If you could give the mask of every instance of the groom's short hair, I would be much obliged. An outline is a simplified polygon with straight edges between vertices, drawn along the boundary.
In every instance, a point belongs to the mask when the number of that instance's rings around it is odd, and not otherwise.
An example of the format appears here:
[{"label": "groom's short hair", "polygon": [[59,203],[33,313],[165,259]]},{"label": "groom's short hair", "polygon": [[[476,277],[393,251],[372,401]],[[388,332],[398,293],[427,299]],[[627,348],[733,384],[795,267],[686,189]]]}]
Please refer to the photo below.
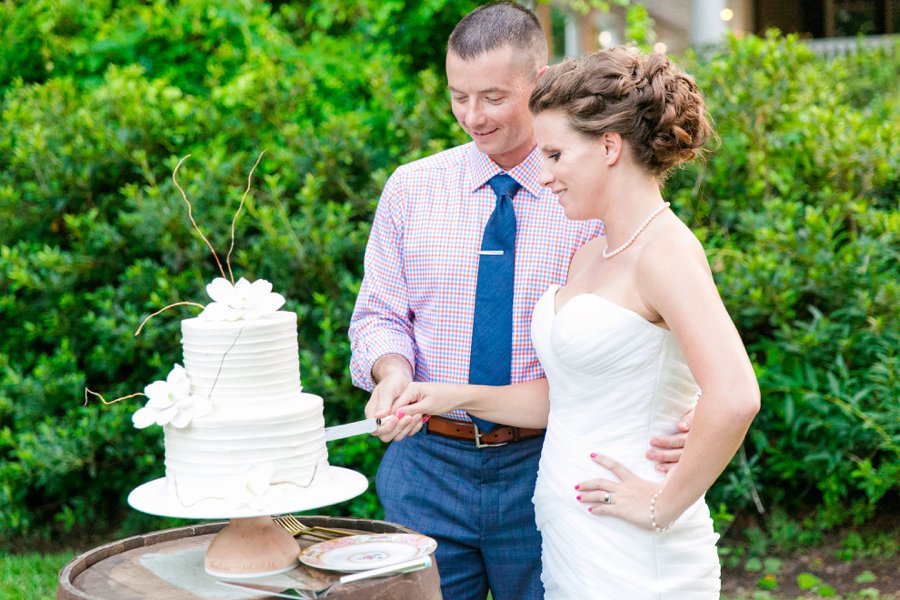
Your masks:
[{"label": "groom's short hair", "polygon": [[532,76],[548,63],[548,51],[546,38],[539,22],[534,13],[526,8],[511,2],[500,2],[482,6],[472,11],[459,22],[449,37],[448,50],[463,60],[468,61],[494,50],[509,45],[516,52],[515,56]]}]

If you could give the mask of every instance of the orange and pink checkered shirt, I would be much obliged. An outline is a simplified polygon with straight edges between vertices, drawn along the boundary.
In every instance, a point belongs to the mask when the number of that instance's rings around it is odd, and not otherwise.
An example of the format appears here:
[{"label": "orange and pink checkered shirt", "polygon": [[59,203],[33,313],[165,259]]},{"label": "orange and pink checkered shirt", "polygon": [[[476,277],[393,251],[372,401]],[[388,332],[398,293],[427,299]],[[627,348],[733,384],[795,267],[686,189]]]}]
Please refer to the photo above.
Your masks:
[{"label": "orange and pink checkered shirt", "polygon": [[[374,386],[370,370],[379,357],[392,352],[406,357],[414,368],[414,380],[448,383],[467,383],[481,235],[497,200],[487,181],[503,170],[471,142],[397,168],[386,183],[375,215],[365,255],[365,273],[349,328],[352,353],[350,371],[355,385],[370,391]],[[567,220],[555,196],[537,182],[543,160],[536,147],[526,159],[508,172],[522,187],[513,200],[517,223],[516,260],[514,284],[511,383],[526,381],[544,376],[530,339],[531,313],[536,302],[551,284],[565,282],[568,265],[576,249],[603,231],[599,221],[575,222]],[[469,420],[464,411],[455,411],[450,417]]]}]

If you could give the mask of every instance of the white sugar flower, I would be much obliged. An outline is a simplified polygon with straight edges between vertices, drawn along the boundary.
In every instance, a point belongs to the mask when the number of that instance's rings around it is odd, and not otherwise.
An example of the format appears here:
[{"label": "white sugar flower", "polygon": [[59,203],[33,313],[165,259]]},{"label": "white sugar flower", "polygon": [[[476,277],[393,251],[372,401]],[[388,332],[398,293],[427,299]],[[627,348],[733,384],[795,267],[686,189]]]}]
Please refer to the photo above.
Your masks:
[{"label": "white sugar flower", "polygon": [[235,476],[232,481],[232,488],[234,492],[230,495],[235,507],[249,507],[253,509],[262,509],[266,504],[264,497],[270,488],[274,473],[274,465],[270,463],[263,463],[246,467],[243,471]]},{"label": "white sugar flower", "polygon": [[244,485],[247,491],[256,496],[261,496],[267,491],[271,483],[274,473],[274,465],[271,463],[264,463],[251,466],[244,472]]},{"label": "white sugar flower", "polygon": [[277,311],[285,302],[284,296],[272,292],[272,284],[265,280],[258,280],[252,283],[241,277],[233,286],[227,279],[219,277],[207,286],[207,293],[214,301],[205,307],[199,318],[212,321],[254,320]]},{"label": "white sugar flower", "polygon": [[162,426],[168,424],[178,428],[186,427],[193,418],[205,415],[211,410],[211,406],[207,399],[190,393],[190,381],[183,367],[176,364],[165,381],[160,380],[152,383],[145,387],[144,393],[148,398],[146,405],[134,413],[132,417],[133,424],[137,428],[142,429],[155,424]]}]

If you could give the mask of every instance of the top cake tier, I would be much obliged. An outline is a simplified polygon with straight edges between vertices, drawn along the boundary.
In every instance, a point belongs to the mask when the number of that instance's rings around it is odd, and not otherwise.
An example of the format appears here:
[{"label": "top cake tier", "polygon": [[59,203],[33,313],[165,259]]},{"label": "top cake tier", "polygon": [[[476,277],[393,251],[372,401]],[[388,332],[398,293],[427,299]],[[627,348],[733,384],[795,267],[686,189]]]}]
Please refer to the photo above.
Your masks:
[{"label": "top cake tier", "polygon": [[298,395],[301,388],[295,312],[279,311],[253,321],[210,321],[194,318],[182,321],[184,364],[191,381],[192,393],[209,399],[213,409],[209,417],[214,418],[231,408],[242,408],[242,414],[247,415],[247,398],[265,398],[265,406],[276,410],[283,402],[297,409]]}]

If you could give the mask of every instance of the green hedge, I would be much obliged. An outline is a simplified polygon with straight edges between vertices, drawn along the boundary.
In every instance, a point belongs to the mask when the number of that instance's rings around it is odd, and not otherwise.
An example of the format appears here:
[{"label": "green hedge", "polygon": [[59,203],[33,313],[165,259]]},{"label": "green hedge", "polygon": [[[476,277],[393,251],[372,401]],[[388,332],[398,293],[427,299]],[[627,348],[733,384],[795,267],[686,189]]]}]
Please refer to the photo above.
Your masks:
[{"label": "green hedge", "polygon": [[[346,329],[361,276],[362,253],[380,187],[394,166],[465,140],[450,115],[442,74],[443,43],[454,23],[477,3],[449,2],[182,0],[178,2],[38,1],[0,5],[0,325],[6,334],[0,340],[0,536],[157,527],[160,521],[128,510],[124,498],[134,486],[161,475],[162,433],[133,430],[129,418],[142,399],[83,405],[85,385],[111,398],[139,391],[180,360],[178,321],[195,310],[179,307],[154,318],[137,338],[132,334],[145,316],[174,301],[205,301],[204,285],[218,273],[209,251],[188,224],[186,208],[170,177],[179,158],[191,153],[178,174],[201,227],[223,258],[230,244],[230,223],[258,154],[265,151],[236,232],[234,274],[271,280],[300,317],[301,369],[305,387],[325,397],[329,423],[358,418],[368,395],[350,385]],[[817,515],[822,526],[867,518],[899,478],[898,364],[900,293],[898,190],[898,52],[860,54],[828,62],[815,58],[797,39],[774,36],[736,40],[711,56],[683,58],[705,91],[722,140],[706,163],[675,172],[665,192],[706,243],[719,287],[752,353],[763,387],[763,408],[740,455],[708,495],[721,514],[754,514],[754,493],[765,507]],[[331,462],[373,474],[382,450],[379,442],[363,437],[331,446]],[[376,518],[380,511],[372,492],[332,510]]]},{"label": "green hedge", "polygon": [[[185,300],[207,302],[204,287],[219,272],[208,250],[190,226],[185,206],[170,177],[179,158],[191,153],[178,174],[200,226],[224,259],[230,244],[230,224],[258,153],[265,151],[236,232],[235,275],[272,280],[300,317],[301,375],[307,388],[326,397],[329,423],[358,418],[367,396],[349,383],[346,329],[361,275],[361,254],[380,189],[394,166],[461,141],[445,105],[442,79],[433,69],[410,69],[430,57],[413,38],[428,33],[445,40],[453,24],[475,4],[443,2],[401,4],[318,2],[306,5],[238,1],[126,2],[45,1],[0,6],[0,94],[4,128],[0,132],[0,326],[7,334],[0,343],[0,531],[8,535],[112,527],[125,515],[132,521],[127,528],[157,527],[158,519],[136,515],[124,504],[128,489],[161,475],[162,432],[134,430],[129,421],[141,398],[107,406],[82,402],[85,385],[111,398],[139,391],[180,362],[179,319],[196,311],[178,307],[153,319],[138,338],[132,335],[145,316],[170,303]],[[332,447],[331,461],[374,474],[382,444],[363,436]],[[373,492],[338,510],[368,517],[379,513]],[[430,22],[435,29],[404,34],[396,23]]]},{"label": "green hedge", "polygon": [[696,225],[707,246],[719,289],[751,353],[761,384],[764,405],[733,468],[717,484],[709,498],[736,508],[750,506],[755,493],[766,508],[785,506],[826,528],[846,521],[865,522],[888,491],[895,490],[886,506],[893,511],[900,474],[900,232],[900,194],[900,79],[900,45],[889,51],[865,51],[829,62],[815,57],[797,38],[782,39],[773,32],[765,38],[732,39],[726,49],[687,64],[705,91],[721,138],[719,148],[704,165],[680,172],[668,187],[681,216]]}]

